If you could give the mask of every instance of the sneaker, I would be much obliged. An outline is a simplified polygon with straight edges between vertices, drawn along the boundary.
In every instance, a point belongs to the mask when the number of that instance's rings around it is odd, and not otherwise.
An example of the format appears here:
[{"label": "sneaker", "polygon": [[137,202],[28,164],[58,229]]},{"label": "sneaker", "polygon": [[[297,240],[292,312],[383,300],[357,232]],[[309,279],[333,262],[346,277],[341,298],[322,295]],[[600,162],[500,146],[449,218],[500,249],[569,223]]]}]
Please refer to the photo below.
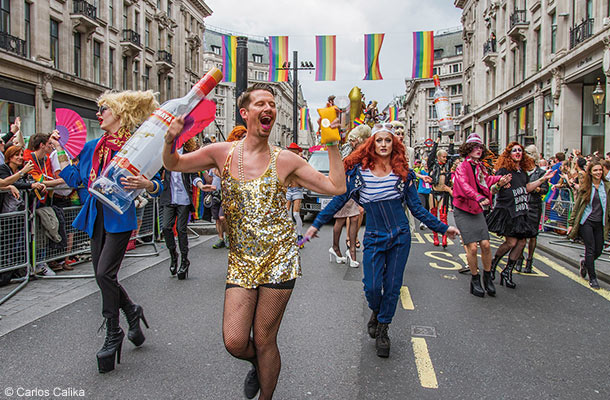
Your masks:
[{"label": "sneaker", "polygon": [[424,230],[426,229],[426,225],[425,225],[422,223],[420,223],[420,227],[419,225],[420,230]]},{"label": "sneaker", "polygon": [[225,241],[223,239],[219,239],[212,247],[215,249],[225,248]]},{"label": "sneaker", "polygon": [[35,273],[40,275],[47,276],[54,276],[57,274],[45,263],[39,263],[41,264],[37,264]]},{"label": "sneaker", "polygon": [[600,288],[600,286],[596,278],[590,278],[589,283],[590,287],[594,289],[599,290]]},{"label": "sneaker", "polygon": [[255,367],[252,368],[248,373],[245,380],[244,385],[244,393],[247,399],[253,399],[256,395],[260,389],[260,385]]}]

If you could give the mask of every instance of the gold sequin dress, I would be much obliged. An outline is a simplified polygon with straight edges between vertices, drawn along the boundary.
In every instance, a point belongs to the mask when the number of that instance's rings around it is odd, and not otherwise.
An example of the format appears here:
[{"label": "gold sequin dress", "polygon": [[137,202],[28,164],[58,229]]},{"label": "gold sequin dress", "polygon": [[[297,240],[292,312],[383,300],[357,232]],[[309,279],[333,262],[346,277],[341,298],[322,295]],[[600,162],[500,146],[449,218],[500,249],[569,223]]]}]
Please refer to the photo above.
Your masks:
[{"label": "gold sequin dress", "polygon": [[263,284],[285,282],[301,276],[300,257],[296,243],[297,239],[294,223],[288,218],[285,206],[286,198],[286,187],[279,182],[276,167],[277,156],[282,149],[276,148],[271,149],[271,160],[265,172],[258,178],[241,182],[230,174],[230,167],[232,158],[239,141],[232,146],[222,171],[222,204],[228,226],[229,246],[227,283],[246,288],[255,288]]}]

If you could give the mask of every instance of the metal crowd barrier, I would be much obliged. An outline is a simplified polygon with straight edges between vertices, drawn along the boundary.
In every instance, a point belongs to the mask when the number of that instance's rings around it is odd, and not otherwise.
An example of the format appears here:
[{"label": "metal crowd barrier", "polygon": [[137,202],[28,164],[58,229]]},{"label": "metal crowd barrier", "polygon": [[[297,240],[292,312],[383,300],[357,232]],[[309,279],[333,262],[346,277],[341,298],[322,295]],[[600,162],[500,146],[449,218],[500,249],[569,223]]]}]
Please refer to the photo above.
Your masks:
[{"label": "metal crowd barrier", "polygon": [[573,202],[568,200],[562,200],[558,198],[549,202],[544,204],[542,215],[542,231],[558,231],[567,233],[568,227],[569,226],[568,221],[572,211]]},{"label": "metal crowd barrier", "polygon": [[[27,285],[30,277],[29,271],[30,261],[30,254],[28,250],[29,237],[30,233],[28,221],[28,210],[26,205],[24,210],[4,214],[0,214],[0,243],[3,245],[0,253],[0,273],[13,273],[18,270],[25,269],[24,273],[22,278],[17,278],[22,282],[0,300],[1,305]],[[22,192],[25,204],[28,205],[28,196],[26,192]]]},{"label": "metal crowd barrier", "polygon": [[[162,207],[158,201],[157,204],[157,208],[158,216],[157,220],[158,224],[156,228],[156,234],[155,236],[157,241],[163,241],[163,234],[164,218],[163,205]],[[201,236],[189,226],[187,224],[187,234],[189,237],[189,239],[196,239]],[[193,218],[192,217],[192,212],[189,218]],[[189,222],[195,221],[191,219]]]},{"label": "metal crowd barrier", "polygon": [[155,227],[157,216],[158,202],[158,198],[148,198],[147,204],[142,208],[136,210],[136,214],[138,219],[139,228],[136,235],[132,235],[131,239],[142,239],[150,236],[150,242],[145,242],[140,246],[153,246],[153,252],[142,253],[130,251],[125,254],[125,257],[136,257],[157,256],[160,254],[154,239]]}]

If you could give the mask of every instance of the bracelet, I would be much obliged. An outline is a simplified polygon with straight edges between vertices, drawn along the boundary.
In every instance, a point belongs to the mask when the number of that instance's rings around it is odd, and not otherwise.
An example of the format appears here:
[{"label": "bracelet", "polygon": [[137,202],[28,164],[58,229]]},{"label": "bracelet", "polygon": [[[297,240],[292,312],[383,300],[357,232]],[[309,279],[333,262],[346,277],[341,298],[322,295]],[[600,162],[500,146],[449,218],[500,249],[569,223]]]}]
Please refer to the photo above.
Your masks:
[{"label": "bracelet", "polygon": [[335,142],[329,142],[324,145],[328,146],[336,146],[340,143],[337,141]]},{"label": "bracelet", "polygon": [[61,149],[62,150],[57,150],[57,154],[58,156],[65,155],[66,155],[66,154],[65,150]]},{"label": "bracelet", "polygon": [[500,191],[502,187],[497,183],[495,185],[497,191]]}]

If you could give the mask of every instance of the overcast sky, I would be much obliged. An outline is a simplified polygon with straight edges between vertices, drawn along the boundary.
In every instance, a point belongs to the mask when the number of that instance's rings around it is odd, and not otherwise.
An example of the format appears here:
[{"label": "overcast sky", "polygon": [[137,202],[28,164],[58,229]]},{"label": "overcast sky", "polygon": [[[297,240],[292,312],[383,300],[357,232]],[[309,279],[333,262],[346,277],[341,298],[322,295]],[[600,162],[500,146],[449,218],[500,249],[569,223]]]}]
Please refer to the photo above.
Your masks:
[{"label": "overcast sky", "polygon": [[[299,78],[313,121],[317,119],[316,109],[324,106],[330,94],[347,96],[352,87],[357,86],[364,92],[367,101],[378,100],[380,112],[396,95],[404,94],[405,88],[404,80],[411,77],[412,61],[412,32],[426,30],[436,31],[460,26],[461,10],[454,7],[453,0],[307,0],[299,1],[277,0],[205,0],[214,13],[204,21],[209,25],[226,29],[234,33],[259,36],[289,35],[290,62],[293,50],[298,51],[299,61],[310,61],[315,64],[315,35],[336,35],[337,57],[336,81],[322,82],[315,81],[315,72],[299,71]],[[374,81],[364,81],[364,33],[386,33],[380,55],[380,69],[384,80]]]}]

